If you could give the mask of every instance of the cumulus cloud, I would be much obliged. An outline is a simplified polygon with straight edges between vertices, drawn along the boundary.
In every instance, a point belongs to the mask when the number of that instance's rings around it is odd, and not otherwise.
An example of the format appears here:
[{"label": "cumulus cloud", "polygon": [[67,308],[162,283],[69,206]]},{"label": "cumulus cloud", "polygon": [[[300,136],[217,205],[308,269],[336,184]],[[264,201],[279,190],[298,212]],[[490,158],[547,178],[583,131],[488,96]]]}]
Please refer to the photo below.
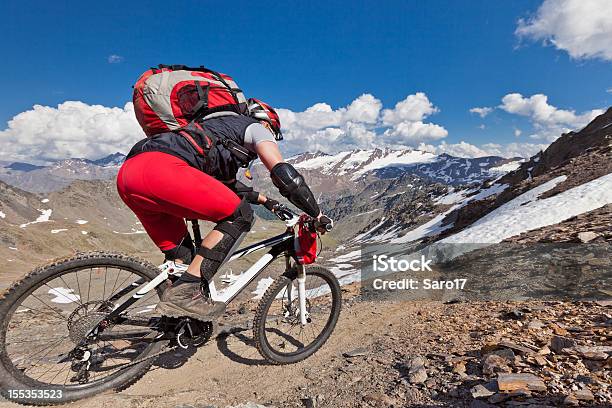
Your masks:
[{"label": "cumulus cloud", "polygon": [[397,103],[393,109],[385,109],[382,113],[382,121],[384,125],[395,125],[408,122],[418,122],[431,115],[440,111],[429,100],[426,94],[422,92],[418,92],[408,96],[403,100]]},{"label": "cumulus cloud", "polygon": [[493,111],[493,108],[489,107],[476,107],[469,109],[470,114],[471,113],[477,114],[482,118],[486,117],[487,115]]},{"label": "cumulus cloud", "polygon": [[596,58],[611,61],[612,57],[612,21],[610,17],[612,13],[612,1],[603,0],[545,0],[534,15],[527,19],[520,19],[515,33],[520,37],[532,39],[565,51],[573,58],[579,59]]},{"label": "cumulus cloud", "polygon": [[515,137],[519,137],[522,133],[522,131],[520,129],[516,128],[514,128],[514,135]]},{"label": "cumulus cloud", "polygon": [[127,152],[132,145],[144,135],[134,116],[133,104],[129,102],[122,108],[111,108],[98,105],[90,105],[76,101],[67,101],[55,107],[36,105],[30,110],[18,114],[9,121],[7,129],[0,131],[0,141],[3,147],[3,159],[32,162],[43,162],[70,157],[98,158],[118,151]]},{"label": "cumulus cloud", "polygon": [[[300,112],[278,108],[286,141],[281,147],[286,155],[318,150],[330,153],[355,149],[370,149],[374,147],[407,148],[419,148],[438,153],[448,153],[456,156],[475,157],[491,155],[527,157],[546,147],[546,142],[551,142],[564,132],[582,127],[603,110],[596,109],[582,113],[561,109],[549,104],[546,95],[537,94],[527,97],[516,93],[505,95],[499,108],[509,113],[527,117],[534,124],[533,143],[487,144],[477,146],[466,142],[445,143],[448,132],[442,125],[428,121],[429,116],[439,111],[423,92],[407,96],[392,108],[384,109],[380,100],[369,94],[361,95],[346,106],[334,109],[327,103],[318,103]],[[55,107],[36,105],[31,109],[16,115],[0,133],[0,142],[3,146],[1,159],[39,163],[71,157],[97,158],[119,151],[126,153],[133,144],[144,136],[135,118],[132,102],[126,103],[122,108],[88,104],[76,101],[67,101]],[[515,136],[520,135],[520,129],[514,129]]]},{"label": "cumulus cloud", "polygon": [[502,99],[502,103],[499,107],[506,112],[529,118],[533,124],[535,132],[530,137],[551,142],[555,140],[563,133],[581,128],[587,124],[593,119],[605,111],[601,109],[595,109],[578,114],[573,110],[568,110],[560,109],[548,103],[548,97],[543,94],[536,94],[529,97],[525,97],[519,93],[506,94]]},{"label": "cumulus cloud", "polygon": [[123,56],[112,54],[113,55],[109,55],[107,59],[107,62],[111,64],[117,64],[123,62],[124,58]]},{"label": "cumulus cloud", "polygon": [[287,153],[293,154],[305,151],[320,150],[330,152],[361,148],[384,147],[413,147],[423,142],[442,139],[448,135],[448,131],[441,125],[424,122],[427,117],[439,111],[423,92],[419,92],[408,96],[390,109],[382,109],[382,102],[370,94],[362,94],[347,106],[336,109],[325,103],[317,103],[301,112],[296,112],[286,109],[278,109],[285,138],[290,141],[285,148]]},{"label": "cumulus cloud", "polygon": [[490,156],[498,156],[510,158],[515,157],[521,157],[528,158],[545,149],[549,144],[527,143],[515,143],[503,144],[487,143],[479,146],[462,141],[458,143],[447,143],[443,141],[436,146],[432,145],[424,144],[419,145],[419,149],[437,154],[441,154],[445,153],[457,157],[467,157],[472,158]]}]

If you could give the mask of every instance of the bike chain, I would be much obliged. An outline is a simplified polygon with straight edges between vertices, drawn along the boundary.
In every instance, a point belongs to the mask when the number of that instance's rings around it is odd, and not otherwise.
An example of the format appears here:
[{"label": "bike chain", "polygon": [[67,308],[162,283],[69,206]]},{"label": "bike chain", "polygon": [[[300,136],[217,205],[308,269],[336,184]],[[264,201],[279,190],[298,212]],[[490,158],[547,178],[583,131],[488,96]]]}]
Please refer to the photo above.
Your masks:
[{"label": "bike chain", "polygon": [[124,364],[123,368],[132,366],[148,360],[159,356],[168,352],[170,352],[176,350],[180,348],[177,344],[176,346],[170,347],[166,346],[160,351],[151,355],[146,356]]},{"label": "bike chain", "polygon": [[[185,349],[178,344],[171,347],[166,346],[158,352],[132,361],[125,364],[124,367],[129,367],[151,359],[157,357],[166,353],[174,351],[180,349]],[[207,341],[211,338],[213,333],[211,327],[211,332],[209,333]],[[194,347],[199,347],[197,346],[191,346]]]}]

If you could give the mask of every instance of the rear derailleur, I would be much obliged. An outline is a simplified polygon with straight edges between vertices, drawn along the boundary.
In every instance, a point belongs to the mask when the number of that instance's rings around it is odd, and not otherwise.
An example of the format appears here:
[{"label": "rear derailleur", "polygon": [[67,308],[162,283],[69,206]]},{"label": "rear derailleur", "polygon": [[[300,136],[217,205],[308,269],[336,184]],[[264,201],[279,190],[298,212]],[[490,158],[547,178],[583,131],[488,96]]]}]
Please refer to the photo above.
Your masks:
[{"label": "rear derailleur", "polygon": [[69,353],[69,358],[72,360],[71,365],[71,371],[77,373],[72,377],[70,379],[71,382],[77,382],[80,384],[86,384],[89,380],[90,375],[89,368],[91,367],[92,359],[92,351],[85,347],[77,347]]}]

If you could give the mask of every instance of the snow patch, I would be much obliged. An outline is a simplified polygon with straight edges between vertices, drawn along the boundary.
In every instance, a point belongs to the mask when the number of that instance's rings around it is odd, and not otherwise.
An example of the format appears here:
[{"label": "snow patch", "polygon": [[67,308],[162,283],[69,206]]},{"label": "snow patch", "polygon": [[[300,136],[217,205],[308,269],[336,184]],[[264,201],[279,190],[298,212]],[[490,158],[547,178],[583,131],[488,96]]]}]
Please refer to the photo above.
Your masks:
[{"label": "snow patch", "polygon": [[402,166],[407,166],[422,163],[434,162],[438,157],[432,153],[416,150],[412,151],[391,151],[387,155],[377,159],[375,159],[357,171],[352,178],[354,179],[367,172],[387,167]]},{"label": "snow patch", "polygon": [[507,163],[494,167],[489,168],[489,173],[491,173],[495,175],[502,175],[507,173],[518,169],[523,161],[521,160],[519,161],[514,161]]},{"label": "snow patch", "polygon": [[229,271],[220,276],[220,278],[221,282],[225,284],[230,285],[237,281],[237,279],[241,276],[233,274],[233,271]]},{"label": "snow patch", "polygon": [[[357,150],[349,152],[341,152],[334,155],[325,155],[305,160],[294,165],[299,169],[318,169],[322,172],[328,174],[332,173],[340,175],[351,173],[354,179],[367,172],[380,169],[387,167],[395,167],[408,166],[423,163],[433,162],[437,160],[437,156],[431,153],[417,150],[383,150],[370,149],[368,150]],[[381,157],[373,157],[377,154],[383,153]]]},{"label": "snow patch", "polygon": [[341,255],[330,260],[331,263],[345,263],[349,261],[359,259],[361,255],[361,250],[355,250],[348,253]]},{"label": "snow patch", "polygon": [[330,267],[330,271],[338,278],[340,278],[354,273],[358,270],[351,264],[337,264],[339,265],[332,266]]},{"label": "snow patch", "polygon": [[256,289],[251,293],[254,294],[253,300],[254,299],[261,299],[263,295],[270,285],[273,283],[274,279],[270,277],[266,277],[268,278],[263,278],[258,281]]},{"label": "snow patch", "polygon": [[459,207],[459,205],[455,205],[445,212],[438,215],[429,221],[414,229],[402,236],[392,240],[391,243],[405,243],[421,239],[441,232],[452,227],[452,223],[443,226],[442,223],[447,214]]},{"label": "snow patch", "polygon": [[452,243],[497,243],[507,238],[532,230],[546,226],[556,224],[574,216],[596,209],[612,202],[612,173],[547,198],[539,199],[540,195],[566,180],[566,176],[560,176],[530,190],[501,206],[478,220],[469,227],[441,241]]},{"label": "snow patch", "polygon": [[53,234],[56,234],[61,232],[68,231],[67,229],[55,229],[51,230],[52,235]]},{"label": "snow patch", "polygon": [[50,200],[47,198],[45,198],[41,200],[41,203],[48,203]]},{"label": "snow patch", "polygon": [[135,230],[132,232],[120,232],[113,230],[112,232],[116,234],[127,235],[142,234],[146,234],[146,231],[142,230]]},{"label": "snow patch", "polygon": [[52,213],[52,209],[44,210],[39,210],[41,209],[37,210],[42,214],[34,221],[20,225],[20,228],[26,228],[26,226],[37,223],[48,222]]},{"label": "snow patch", "polygon": [[451,205],[463,200],[468,192],[467,190],[452,191],[451,191],[442,196],[438,197],[433,202],[440,205]]},{"label": "snow patch", "polygon": [[5,218],[6,216],[4,212],[0,211],[0,218]]},{"label": "snow patch", "polygon": [[76,220],[76,223],[80,225],[83,225],[88,223],[88,221],[86,220]]},{"label": "snow patch", "polygon": [[367,231],[363,233],[358,235],[351,240],[354,242],[359,242],[370,235],[374,232],[381,226],[383,225],[385,221],[385,217],[382,217],[381,221],[373,227]]},{"label": "snow patch", "polygon": [[80,296],[73,294],[74,290],[69,288],[57,287],[58,288],[53,288],[48,291],[49,295],[57,296],[50,301],[56,303],[63,304],[67,304],[75,302],[80,300]]}]

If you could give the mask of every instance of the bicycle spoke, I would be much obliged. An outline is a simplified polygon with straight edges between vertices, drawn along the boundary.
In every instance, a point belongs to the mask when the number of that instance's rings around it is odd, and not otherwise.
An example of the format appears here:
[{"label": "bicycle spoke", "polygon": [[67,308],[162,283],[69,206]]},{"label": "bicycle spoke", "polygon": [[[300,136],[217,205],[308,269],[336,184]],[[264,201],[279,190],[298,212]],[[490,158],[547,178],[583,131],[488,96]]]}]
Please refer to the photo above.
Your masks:
[{"label": "bicycle spoke", "polygon": [[268,344],[277,354],[286,355],[293,355],[298,354],[313,344],[323,334],[332,315],[332,307],[334,300],[332,293],[332,289],[327,281],[321,277],[315,276],[309,276],[305,293],[306,303],[307,323],[302,325],[299,297],[299,292],[295,286],[295,280],[280,288],[267,312],[264,327],[264,331]]},{"label": "bicycle spoke", "polygon": [[62,320],[67,320],[67,318],[65,317],[59,312],[42,300],[32,293],[31,296],[32,296],[39,301],[53,312],[62,318]]},{"label": "bicycle spoke", "polygon": [[89,275],[88,292],[87,303],[89,303],[90,299],[91,281],[93,279],[91,279],[93,268],[90,268],[89,271]]},{"label": "bicycle spoke", "polygon": [[[97,334],[83,342],[80,338],[93,329],[108,311],[103,307],[108,298],[118,294],[116,305],[126,300],[136,287],[135,282],[149,282],[151,277],[119,266],[101,264],[83,268],[78,270],[70,269],[52,276],[49,280],[42,280],[29,290],[29,294],[14,307],[15,312],[11,313],[4,337],[4,353],[14,367],[32,380],[51,385],[71,387],[78,386],[72,378],[80,373],[72,369],[72,364],[78,361],[70,354],[78,345],[91,353],[87,382],[104,381],[141,356],[156,341],[150,335],[155,329],[151,314],[160,294],[154,289],[126,309],[125,313],[134,316],[112,322]],[[87,281],[81,286],[83,272]],[[48,298],[47,292],[55,297]]]},{"label": "bicycle spoke", "polygon": [[105,267],[104,279],[103,292],[102,300],[106,300],[105,295],[106,291],[106,287],[108,271],[108,267]]}]

